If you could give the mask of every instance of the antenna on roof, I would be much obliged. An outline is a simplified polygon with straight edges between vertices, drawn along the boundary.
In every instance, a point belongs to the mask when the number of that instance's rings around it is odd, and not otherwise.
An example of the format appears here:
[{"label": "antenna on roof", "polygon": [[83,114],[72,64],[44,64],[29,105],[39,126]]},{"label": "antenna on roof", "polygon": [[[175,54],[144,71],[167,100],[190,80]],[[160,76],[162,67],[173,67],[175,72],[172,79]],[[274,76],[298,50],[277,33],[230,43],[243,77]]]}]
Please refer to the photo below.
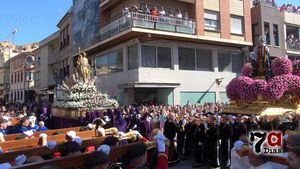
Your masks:
[{"label": "antenna on roof", "polygon": [[17,32],[17,29],[13,29],[12,33],[13,39],[12,43],[14,44],[14,37]]}]

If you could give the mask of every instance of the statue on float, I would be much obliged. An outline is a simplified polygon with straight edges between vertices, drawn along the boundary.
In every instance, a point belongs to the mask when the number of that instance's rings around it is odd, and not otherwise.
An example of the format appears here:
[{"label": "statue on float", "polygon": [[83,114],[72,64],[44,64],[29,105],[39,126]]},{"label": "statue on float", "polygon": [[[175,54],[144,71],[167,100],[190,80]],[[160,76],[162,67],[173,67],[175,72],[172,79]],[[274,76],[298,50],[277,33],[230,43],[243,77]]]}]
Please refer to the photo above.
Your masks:
[{"label": "statue on float", "polygon": [[232,79],[226,87],[226,93],[230,101],[229,107],[224,110],[224,112],[233,113],[249,114],[272,115],[278,114],[282,115],[284,112],[291,111],[298,113],[300,113],[300,80],[298,62],[293,63],[285,56],[276,56],[271,62],[269,49],[265,43],[264,37],[260,37],[260,43],[255,48],[254,52],[250,52],[251,63],[246,63],[242,69],[242,75]]},{"label": "statue on float", "polygon": [[81,53],[80,49],[79,47],[78,52],[79,56],[77,62],[78,69],[77,70],[80,77],[83,82],[87,82],[90,78],[91,72],[91,68],[90,66],[85,52]]},{"label": "statue on float", "polygon": [[72,75],[63,80],[61,84],[57,86],[57,90],[55,99],[52,105],[53,109],[52,110],[52,115],[59,117],[67,117],[60,112],[73,112],[75,113],[70,113],[72,118],[77,117],[83,112],[94,110],[98,110],[116,108],[119,106],[117,101],[113,99],[110,99],[108,95],[100,92],[97,88],[95,84],[96,77],[91,75],[91,67],[89,64],[86,53],[82,52],[78,48],[78,55],[77,66],[74,70]]},{"label": "statue on float", "polygon": [[258,79],[266,79],[266,80],[272,77],[271,69],[271,65],[270,52],[268,46],[267,47],[265,36],[261,36],[259,40],[259,44],[255,47],[254,51],[250,53],[251,63],[253,69],[252,76],[257,78]]}]

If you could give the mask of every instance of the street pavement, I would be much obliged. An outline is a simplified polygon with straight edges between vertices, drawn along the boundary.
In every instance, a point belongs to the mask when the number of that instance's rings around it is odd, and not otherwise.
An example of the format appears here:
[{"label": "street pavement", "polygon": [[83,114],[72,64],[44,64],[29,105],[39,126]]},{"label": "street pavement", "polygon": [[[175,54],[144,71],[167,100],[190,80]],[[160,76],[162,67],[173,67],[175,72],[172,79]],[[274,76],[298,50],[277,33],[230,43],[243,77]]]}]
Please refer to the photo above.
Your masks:
[{"label": "street pavement", "polygon": [[[175,165],[171,167],[168,168],[172,169],[192,169],[192,167],[194,163],[194,162],[193,158],[190,158],[186,160],[181,160],[180,162]],[[210,167],[208,166],[202,166],[204,167],[195,168],[198,169],[210,169]]]}]

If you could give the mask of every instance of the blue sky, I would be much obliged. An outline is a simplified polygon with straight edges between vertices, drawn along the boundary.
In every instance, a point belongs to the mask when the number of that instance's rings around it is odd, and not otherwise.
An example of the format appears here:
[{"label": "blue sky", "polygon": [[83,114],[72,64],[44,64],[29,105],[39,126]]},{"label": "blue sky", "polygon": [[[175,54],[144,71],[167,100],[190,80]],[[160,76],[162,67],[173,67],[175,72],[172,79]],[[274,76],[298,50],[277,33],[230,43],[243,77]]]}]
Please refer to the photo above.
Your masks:
[{"label": "blue sky", "polygon": [[[37,42],[43,39],[57,30],[56,26],[60,19],[71,6],[72,4],[72,0],[0,0],[0,41],[7,40],[12,41],[12,36],[10,36],[11,32],[15,29],[17,29],[17,32],[15,36],[15,44],[19,45],[24,43]],[[300,6],[300,0],[275,0],[280,5],[284,3],[291,3],[297,6]]]},{"label": "blue sky", "polygon": [[300,6],[300,0],[275,0],[276,3],[280,5],[285,4],[292,4],[296,6]]},{"label": "blue sky", "polygon": [[64,15],[66,11],[70,8],[72,4],[72,0],[0,0],[0,41],[7,40],[12,41],[12,36],[9,36],[11,32],[15,29],[17,29],[17,32],[15,36],[15,44],[19,45],[24,43],[37,42],[43,39],[58,30],[56,26],[59,21]]}]

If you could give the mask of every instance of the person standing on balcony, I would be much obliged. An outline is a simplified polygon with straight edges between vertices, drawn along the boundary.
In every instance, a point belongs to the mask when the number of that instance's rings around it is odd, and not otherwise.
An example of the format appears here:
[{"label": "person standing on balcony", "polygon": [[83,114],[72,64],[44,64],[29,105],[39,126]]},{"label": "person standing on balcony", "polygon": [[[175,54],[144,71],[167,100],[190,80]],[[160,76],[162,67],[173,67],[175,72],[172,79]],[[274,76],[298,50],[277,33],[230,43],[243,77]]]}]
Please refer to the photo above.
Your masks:
[{"label": "person standing on balcony", "polygon": [[181,11],[182,10],[178,10],[178,12],[176,16],[178,19],[182,19],[183,17]]},{"label": "person standing on balcony", "polygon": [[147,5],[146,3],[144,13],[147,14],[151,14],[150,10]]},{"label": "person standing on balcony", "polygon": [[127,6],[124,6],[123,10],[122,11],[122,15],[124,15],[130,12],[129,11],[129,10]]},{"label": "person standing on balcony", "polygon": [[169,11],[168,13],[170,18],[171,17],[174,18],[175,17],[173,12]]},{"label": "person standing on balcony", "polygon": [[158,16],[159,12],[156,6],[154,7],[150,10],[152,16]]},{"label": "person standing on balcony", "polygon": [[159,12],[156,6],[154,7],[150,10],[151,12],[152,19],[155,23],[156,22],[159,14]]},{"label": "person standing on balcony", "polygon": [[187,12],[185,12],[185,14],[183,18],[185,20],[189,20],[189,16]]},{"label": "person standing on balcony", "polygon": [[188,23],[189,17],[187,12],[185,12],[185,14],[183,18],[184,22],[185,27],[186,26],[189,26],[189,21]]},{"label": "person standing on balcony", "polygon": [[160,19],[161,21],[166,22],[167,21],[165,17],[166,15],[166,10],[165,12],[164,7],[161,7],[161,10],[159,12]]},{"label": "person standing on balcony", "polygon": [[161,11],[159,11],[160,16],[165,16],[166,14],[165,9],[164,11],[164,7],[161,7]]}]

